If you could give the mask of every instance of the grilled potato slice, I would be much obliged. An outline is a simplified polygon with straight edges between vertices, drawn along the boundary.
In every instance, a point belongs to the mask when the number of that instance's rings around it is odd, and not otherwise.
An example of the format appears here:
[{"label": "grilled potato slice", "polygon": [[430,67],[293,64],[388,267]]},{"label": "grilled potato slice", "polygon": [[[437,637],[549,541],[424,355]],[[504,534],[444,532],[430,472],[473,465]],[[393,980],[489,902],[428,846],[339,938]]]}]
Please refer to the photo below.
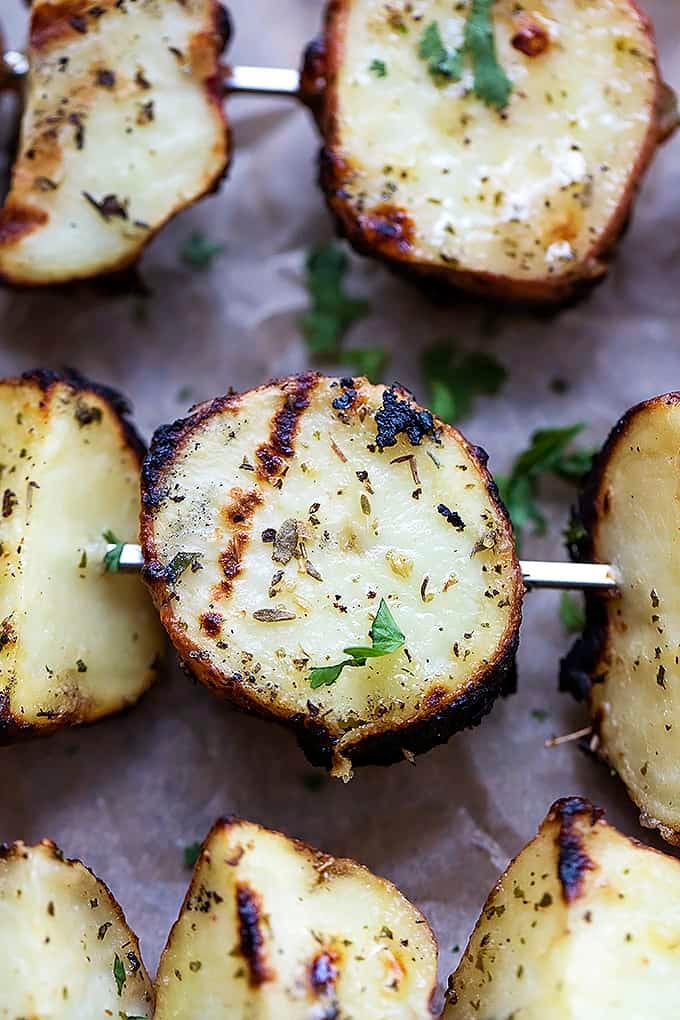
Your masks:
[{"label": "grilled potato slice", "polygon": [[[363,379],[332,380],[311,372],[199,405],[188,418],[157,431],[143,471],[142,541],[146,576],[163,623],[182,659],[202,682],[240,705],[293,726],[309,759],[348,779],[352,764],[389,763],[444,741],[456,730],[478,722],[511,679],[524,591],[510,524],[485,465],[487,456],[421,407],[400,387],[373,386]],[[393,624],[391,653],[372,658],[372,649],[357,669],[347,648],[370,645],[369,630],[380,630],[389,615]],[[343,672],[317,674],[346,662]]]},{"label": "grilled potato slice", "polygon": [[[310,46],[303,72],[304,93],[317,118],[322,135],[321,184],[340,232],[360,251],[425,278],[510,300],[560,302],[605,274],[609,255],[625,224],[636,188],[670,122],[665,107],[670,94],[660,80],[651,25],[632,0],[544,0],[534,3],[427,0],[416,4],[400,0],[329,0],[323,38]],[[463,48],[467,23],[478,30],[485,20],[484,8],[490,8],[500,72],[513,89],[501,110],[476,94],[472,59]],[[450,77],[457,61],[461,78]]]},{"label": "grilled potato slice", "polygon": [[229,155],[226,125],[221,106],[218,59],[224,43],[224,14],[216,0],[135,2],[131,0],[60,0],[33,0],[29,52],[31,66],[20,148],[9,194],[0,216],[0,275],[17,284],[54,284],[121,269],[135,261],[154,234],[171,216],[214,188],[226,170]]},{"label": "grilled potato slice", "polygon": [[126,417],[127,405],[112,391],[94,386],[77,376],[61,377],[44,371],[0,383],[0,743],[78,723],[93,721],[135,703],[153,681],[164,637],[140,578],[105,573],[101,562],[107,546],[102,533],[109,529],[122,539],[133,539],[138,532],[140,463],[144,449]]},{"label": "grilled potato slice", "polygon": [[201,851],[183,907],[163,953],[156,981],[157,1005],[154,1020],[180,1020],[199,1015],[206,1020],[253,1017],[281,1020],[360,1016],[363,1020],[432,1020],[431,1004],[436,985],[437,955],[435,939],[424,917],[392,885],[351,860],[336,859],[280,834],[242,820],[222,820],[213,827]]},{"label": "grilled potato slice", "polygon": [[618,422],[605,446],[581,501],[577,522],[583,537],[573,552],[575,558],[614,563],[622,580],[617,598],[588,597],[586,630],[562,665],[561,687],[588,699],[600,755],[617,771],[641,812],[642,824],[658,828],[665,840],[680,844],[680,752],[675,741],[680,730],[680,702],[678,652],[680,645],[680,596],[677,589],[680,566],[680,520],[677,510],[677,464],[680,445],[680,392],[649,400],[633,408]]},{"label": "grilled potato slice", "polygon": [[153,1015],[153,988],[141,960],[138,941],[108,888],[79,861],[66,860],[54,844],[46,840],[32,848],[20,842],[0,849],[0,970],[0,1017],[40,1020],[104,1020],[112,1017],[136,1020]]},{"label": "grilled potato slice", "polygon": [[680,1014],[680,996],[678,948],[680,941],[680,868],[678,861],[627,838],[603,821],[601,812],[577,798],[556,802],[536,837],[511,864],[491,894],[456,972],[450,977],[449,1000],[442,1020],[569,1020],[653,1018],[657,1020],[675,1020]]}]

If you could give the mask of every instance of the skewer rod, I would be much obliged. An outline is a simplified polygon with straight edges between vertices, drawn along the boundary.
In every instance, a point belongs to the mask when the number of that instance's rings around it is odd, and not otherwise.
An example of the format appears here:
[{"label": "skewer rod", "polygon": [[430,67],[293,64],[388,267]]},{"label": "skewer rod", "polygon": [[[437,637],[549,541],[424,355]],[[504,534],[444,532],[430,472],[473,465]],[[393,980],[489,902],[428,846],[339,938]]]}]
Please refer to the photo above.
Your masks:
[{"label": "skewer rod", "polygon": [[[541,589],[588,590],[614,591],[617,587],[617,580],[612,567],[604,564],[579,564],[564,562],[539,562],[521,561],[521,569],[527,587]],[[119,564],[120,571],[131,572],[140,570],[144,564],[140,546],[135,544],[124,544]],[[107,551],[113,550],[116,546],[108,545]]]},{"label": "skewer rod", "polygon": [[282,68],[274,68],[247,66],[236,66],[225,69],[224,87],[227,93],[234,94],[273,95],[298,97],[300,88],[300,76],[297,70]]},{"label": "skewer rod", "polygon": [[29,63],[27,58],[22,52],[10,50],[5,52],[0,58],[0,89],[7,88],[15,88],[25,79],[29,71]]}]

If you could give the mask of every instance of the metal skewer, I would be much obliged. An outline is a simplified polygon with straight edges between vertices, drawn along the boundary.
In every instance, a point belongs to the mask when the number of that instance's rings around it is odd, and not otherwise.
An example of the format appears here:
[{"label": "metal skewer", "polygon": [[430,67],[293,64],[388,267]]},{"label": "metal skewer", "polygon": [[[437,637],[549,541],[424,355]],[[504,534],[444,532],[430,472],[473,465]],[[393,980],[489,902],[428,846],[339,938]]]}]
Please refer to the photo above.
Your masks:
[{"label": "metal skewer", "polygon": [[[525,583],[529,589],[553,589],[614,592],[617,587],[617,580],[613,567],[603,564],[583,564],[564,562],[521,561],[520,564]],[[141,570],[144,562],[140,546],[135,544],[125,544],[120,555],[119,569],[124,572],[135,572]],[[109,544],[106,551],[112,551],[117,547]]]}]

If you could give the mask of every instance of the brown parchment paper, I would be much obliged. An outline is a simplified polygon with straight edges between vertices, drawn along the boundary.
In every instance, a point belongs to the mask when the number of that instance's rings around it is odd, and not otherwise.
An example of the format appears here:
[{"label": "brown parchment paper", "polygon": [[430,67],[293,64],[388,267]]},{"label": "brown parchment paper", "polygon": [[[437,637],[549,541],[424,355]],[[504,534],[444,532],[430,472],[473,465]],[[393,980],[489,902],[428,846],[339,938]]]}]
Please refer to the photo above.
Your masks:
[{"label": "brown parchment paper", "polygon": [[[338,855],[351,855],[394,881],[428,915],[440,942],[442,975],[451,970],[497,874],[533,833],[555,797],[584,794],[606,808],[613,823],[649,841],[618,783],[571,745],[547,751],[544,738],[583,726],[584,711],[557,692],[558,659],[569,643],[558,621],[558,595],[536,592],[527,598],[520,656],[519,694],[496,706],[484,724],[410,764],[360,770],[350,786],[328,782],[314,794],[303,783],[310,770],[292,738],[276,726],[234,713],[172,668],[170,677],[125,717],[0,752],[0,840],[54,838],[68,855],[81,857],[109,884],[141,939],[146,964],[152,972],[189,880],[182,864],[182,847],[203,837],[217,816],[232,812],[284,830]],[[176,219],[146,253],[141,271],[152,296],[115,296],[84,286],[58,293],[0,292],[0,374],[67,363],[131,396],[144,434],[184,413],[189,403],[304,368],[307,362],[297,323],[306,301],[302,270],[306,248],[332,233],[315,183],[317,139],[308,115],[292,101],[238,98],[228,102],[236,146],[234,167],[220,194]],[[425,396],[418,368],[419,350],[446,336],[463,349],[488,349],[507,365],[511,379],[500,397],[480,401],[462,430],[491,453],[491,470],[504,471],[535,427],[588,422],[585,442],[600,443],[620,413],[641,399],[680,386],[680,137],[661,151],[644,186],[630,230],[609,279],[585,302],[551,317],[512,313],[463,300],[439,307],[371,262],[353,257],[350,287],[371,299],[374,314],[354,329],[353,343],[382,341],[393,353],[390,374]],[[302,47],[318,30],[321,0],[231,0],[237,35],[231,54],[235,63],[297,65]],[[680,89],[680,3],[676,0],[646,0],[656,25],[665,76]],[[560,537],[572,492],[557,485],[546,492],[552,527],[546,539],[525,541],[524,556],[564,558]],[[180,261],[179,248],[195,229],[227,245],[209,272],[192,271]],[[26,13],[21,0],[0,0],[1,19],[14,46],[24,41]],[[556,376],[570,381],[570,392],[559,397],[548,386]],[[533,717],[532,708],[549,713],[544,722]],[[10,109],[2,103],[6,130]]]}]

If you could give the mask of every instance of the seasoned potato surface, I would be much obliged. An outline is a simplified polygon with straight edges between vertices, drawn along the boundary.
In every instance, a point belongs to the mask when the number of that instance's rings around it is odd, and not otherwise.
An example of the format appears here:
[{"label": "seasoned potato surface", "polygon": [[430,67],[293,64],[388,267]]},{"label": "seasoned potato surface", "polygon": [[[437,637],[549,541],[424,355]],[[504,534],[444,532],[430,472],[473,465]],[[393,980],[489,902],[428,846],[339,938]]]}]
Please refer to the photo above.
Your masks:
[{"label": "seasoned potato surface", "polygon": [[31,67],[19,151],[8,198],[0,215],[0,275],[18,284],[53,284],[123,268],[135,260],[152,236],[170,216],[213,188],[224,173],[228,159],[227,131],[221,106],[217,61],[223,45],[224,13],[215,0],[77,0],[33,0],[29,52]]},{"label": "seasoned potato surface", "polygon": [[442,1020],[591,1020],[676,1019],[680,1013],[680,959],[680,863],[627,838],[602,821],[601,813],[579,798],[556,803],[534,839],[511,864],[490,896],[457,970],[450,980],[449,1001]]},{"label": "seasoned potato surface", "polygon": [[[652,29],[647,19],[631,0],[543,0],[539,3],[432,0],[386,3],[381,0],[330,0],[323,41],[311,45],[303,78],[308,100],[318,117],[323,137],[321,182],[340,229],[360,250],[417,272],[480,292],[524,300],[555,301],[569,297],[580,284],[599,278],[605,272],[608,252],[622,230],[638,181],[665,130],[660,108],[665,94],[659,78]],[[489,71],[489,57],[476,64],[470,47],[487,48],[483,38],[467,44],[468,33],[489,23],[483,13],[488,7],[499,71]],[[504,103],[503,79],[510,91]]]},{"label": "seasoned potato surface", "polygon": [[[165,626],[184,661],[208,686],[248,708],[292,724],[311,758],[347,777],[351,762],[395,760],[446,739],[452,731],[478,721],[508,680],[518,633],[523,586],[509,524],[485,465],[485,455],[413,402],[408,392],[349,379],[338,381],[308,373],[199,406],[188,419],[158,431],[144,469],[142,537],[146,576]],[[389,612],[397,639],[391,652],[356,662],[347,649],[371,647],[371,634]],[[336,676],[318,672],[347,663]]]},{"label": "seasoned potato surface", "polygon": [[429,1020],[436,981],[437,953],[434,937],[424,917],[391,884],[352,861],[337,859],[246,821],[220,821],[207,837],[181,912],[164,951],[158,971],[156,1020],[181,1020],[198,1015],[205,1020],[307,1020],[336,1017],[370,1020]]},{"label": "seasoned potato surface", "polygon": [[153,988],[141,960],[138,941],[126,923],[123,913],[106,886],[78,861],[66,861],[53,843],[45,841],[33,848],[18,842],[0,851],[0,1017],[12,1020],[106,1020],[111,1017],[138,1020],[153,1016]]},{"label": "seasoned potato surface", "polygon": [[127,408],[117,395],[76,377],[61,378],[45,371],[0,383],[0,742],[94,720],[134,704],[154,680],[164,637],[140,578],[105,572],[101,561],[107,545],[103,532],[112,531],[119,539],[135,540],[139,526],[139,472],[143,448],[125,416]]}]

